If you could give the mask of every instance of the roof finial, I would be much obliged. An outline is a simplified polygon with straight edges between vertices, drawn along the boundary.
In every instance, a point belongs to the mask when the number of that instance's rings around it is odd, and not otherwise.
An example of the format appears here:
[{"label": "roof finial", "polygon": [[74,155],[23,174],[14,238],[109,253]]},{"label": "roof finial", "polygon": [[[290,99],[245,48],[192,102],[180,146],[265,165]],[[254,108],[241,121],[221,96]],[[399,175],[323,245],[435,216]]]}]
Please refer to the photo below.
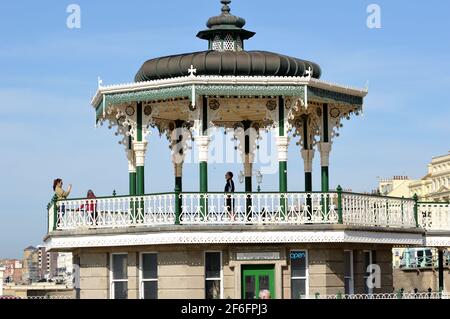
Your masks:
[{"label": "roof finial", "polygon": [[221,0],[221,2],[223,5],[222,10],[222,14],[228,14],[230,13],[230,9],[229,5],[231,2],[231,0]]}]

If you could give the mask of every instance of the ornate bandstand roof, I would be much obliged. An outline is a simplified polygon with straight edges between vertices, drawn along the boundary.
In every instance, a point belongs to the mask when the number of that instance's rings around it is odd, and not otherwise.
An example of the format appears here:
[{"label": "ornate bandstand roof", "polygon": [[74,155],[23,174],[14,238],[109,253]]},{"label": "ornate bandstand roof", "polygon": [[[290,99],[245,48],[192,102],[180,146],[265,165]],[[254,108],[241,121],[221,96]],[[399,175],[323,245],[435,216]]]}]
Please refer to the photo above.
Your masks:
[{"label": "ornate bandstand roof", "polygon": [[210,50],[204,51],[163,57],[152,59],[144,63],[134,79],[137,82],[185,76],[189,75],[188,70],[191,65],[195,66],[198,75],[239,76],[304,76],[308,70],[312,70],[312,78],[319,78],[321,74],[320,66],[315,63],[275,53],[264,51],[219,51]]},{"label": "ornate bandstand roof", "polygon": [[[208,42],[208,50],[156,58],[146,61],[138,71],[133,82],[106,86],[101,85],[100,80],[98,90],[91,102],[96,111],[96,123],[110,122],[109,127],[118,126],[119,134],[131,130],[128,135],[134,136],[137,125],[136,111],[139,105],[143,110],[145,127],[156,127],[162,132],[176,126],[175,122],[183,122],[197,133],[203,119],[199,105],[207,107],[210,111],[206,117],[210,127],[233,128],[247,120],[266,130],[276,127],[279,123],[277,107],[281,97],[287,111],[284,126],[287,131],[303,132],[302,126],[315,126],[308,131],[318,135],[321,129],[319,124],[312,124],[321,122],[324,105],[326,105],[331,127],[342,127],[341,120],[361,113],[364,98],[368,93],[367,89],[352,88],[321,80],[321,67],[316,63],[282,54],[265,51],[245,51],[245,42],[256,34],[245,29],[245,20],[230,13],[230,0],[221,0],[222,6],[220,15],[209,18],[206,29],[198,33],[197,37]],[[310,124],[305,124],[304,116],[308,116]]]}]

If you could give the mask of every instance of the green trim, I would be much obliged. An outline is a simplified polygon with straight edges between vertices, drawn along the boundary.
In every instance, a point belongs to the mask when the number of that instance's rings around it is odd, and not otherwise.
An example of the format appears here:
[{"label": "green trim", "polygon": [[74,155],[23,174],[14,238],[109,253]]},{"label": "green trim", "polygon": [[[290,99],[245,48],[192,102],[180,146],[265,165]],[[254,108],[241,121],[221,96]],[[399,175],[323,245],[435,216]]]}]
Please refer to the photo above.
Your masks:
[{"label": "green trim", "polygon": [[145,174],[145,170],[144,166],[138,166],[136,170],[137,170],[137,184],[136,195],[141,196],[145,194],[145,177],[144,179]]},{"label": "green trim", "polygon": [[[305,94],[305,90],[304,86],[281,85],[195,85],[196,95],[217,96],[248,96],[257,97],[280,96],[278,95],[304,98]],[[173,98],[187,98],[192,99],[192,84],[176,86],[167,88],[149,89],[145,90],[121,93],[108,93],[104,95],[106,109],[112,105],[145,101],[156,101],[165,100]],[[103,117],[102,100],[96,107],[96,112],[97,118]]]},{"label": "green trim", "polygon": [[283,161],[280,161],[279,164],[279,191],[282,193],[286,193],[287,191],[287,162]]},{"label": "green trim", "polygon": [[321,191],[324,192],[328,192],[329,190],[329,167],[327,166],[323,166],[321,169]]},{"label": "green trim", "polygon": [[200,165],[200,193],[207,193],[208,191],[208,166],[207,162],[200,162],[199,167]]},{"label": "green trim", "polygon": [[311,192],[312,190],[312,173],[310,172],[305,172],[305,192]]},{"label": "green trim", "polygon": [[439,292],[443,292],[444,290],[444,253],[442,249],[438,249],[438,280]]},{"label": "green trim", "polygon": [[[250,176],[246,176],[245,179],[245,192],[247,193],[251,193],[252,191],[252,177]],[[247,214],[250,212],[250,208],[252,205],[252,200],[251,198],[247,198],[246,201],[246,212]]]},{"label": "green trim", "polygon": [[332,104],[338,102],[348,104],[354,106],[354,105],[359,106],[363,106],[363,97],[342,93],[323,89],[314,87],[308,86],[308,99],[315,98],[328,102]]},{"label": "green trim", "polygon": [[[286,193],[287,191],[287,162],[283,161],[279,161],[279,185],[280,193]],[[283,218],[286,216],[287,205],[286,202],[286,198],[287,197],[283,196],[280,199],[280,206]]]},{"label": "green trim", "polygon": [[248,291],[247,282],[246,277],[253,277],[254,283],[254,293],[257,300],[259,297],[259,291],[263,288],[259,286],[260,282],[260,277],[268,277],[269,281],[269,289],[272,299],[276,299],[275,290],[275,267],[272,263],[271,265],[242,265],[241,282],[242,284],[241,299],[245,299],[245,292]]},{"label": "green trim", "polygon": [[137,140],[138,142],[142,142],[142,135],[143,117],[143,111],[142,102],[138,102],[137,105]]},{"label": "green trim", "polygon": [[278,98],[279,124],[279,136],[285,136],[285,109],[284,98],[281,96],[278,97]]},{"label": "green trim", "polygon": [[53,224],[53,230],[56,231],[57,229],[58,221],[57,223],[58,219],[58,211],[56,201],[54,201],[53,204],[53,217],[54,215]]},{"label": "green trim", "polygon": [[175,177],[175,223],[176,225],[180,225],[180,217],[182,210],[182,200],[181,196],[182,188],[182,177]]},{"label": "green trim", "polygon": [[[208,166],[207,162],[200,162],[199,167],[200,165],[200,193],[207,193],[208,191]],[[208,206],[207,201],[205,198],[201,198],[200,203],[201,210],[202,214],[207,215],[207,208]]]},{"label": "green trim", "polygon": [[[223,192],[208,192],[186,191],[181,194],[209,194],[213,195],[222,194],[227,194]],[[133,197],[129,195],[122,195],[120,196],[102,196],[96,197],[97,200],[108,199],[115,199]],[[149,196],[170,195],[175,193],[173,192],[162,192],[160,193],[149,193],[142,195],[134,195],[137,196]],[[252,192],[252,194],[268,194],[266,195],[275,194],[279,194],[280,192],[275,190],[271,192],[269,191],[256,192]],[[86,196],[82,198],[72,198],[64,200],[59,200],[56,202],[67,201],[75,201],[86,200]],[[306,192],[302,192],[289,191],[283,193],[287,194],[302,194]],[[233,194],[240,195],[244,195],[249,193],[247,192],[234,192]],[[308,193],[317,194],[324,194],[318,191],[308,192]],[[333,191],[332,192],[328,192],[325,194],[334,194],[337,192]],[[351,193],[343,193],[344,194],[353,194]]]},{"label": "green trim", "polygon": [[338,222],[339,224],[343,224],[343,213],[342,196],[342,188],[340,185],[337,187],[338,201],[337,210],[338,216]]},{"label": "green trim", "polygon": [[135,172],[130,172],[129,175],[129,195],[131,196],[136,195],[137,181],[137,173]]},{"label": "green trim", "polygon": [[418,210],[418,195],[416,194],[414,194],[413,199],[415,203],[414,204],[414,216],[416,224],[417,229],[419,227]]},{"label": "green trim", "polygon": [[202,98],[203,103],[202,108],[202,134],[204,137],[207,133],[208,127],[208,105],[207,98],[208,97],[204,96]]},{"label": "green trim", "polygon": [[329,111],[328,104],[324,103],[326,104],[323,104],[323,115],[322,113],[323,121],[323,142],[328,143],[329,141],[329,125],[328,121],[329,121],[328,117]]},{"label": "green trim", "polygon": [[308,131],[308,115],[302,115],[303,125],[303,145],[305,150],[308,150],[309,148]]},{"label": "green trim", "polygon": [[344,194],[353,195],[358,195],[372,197],[388,199],[391,199],[402,200],[402,199],[406,201],[411,200],[413,200],[413,198],[406,198],[406,199],[401,197],[385,196],[381,195],[367,194],[355,192],[347,192],[343,191],[342,193]]}]

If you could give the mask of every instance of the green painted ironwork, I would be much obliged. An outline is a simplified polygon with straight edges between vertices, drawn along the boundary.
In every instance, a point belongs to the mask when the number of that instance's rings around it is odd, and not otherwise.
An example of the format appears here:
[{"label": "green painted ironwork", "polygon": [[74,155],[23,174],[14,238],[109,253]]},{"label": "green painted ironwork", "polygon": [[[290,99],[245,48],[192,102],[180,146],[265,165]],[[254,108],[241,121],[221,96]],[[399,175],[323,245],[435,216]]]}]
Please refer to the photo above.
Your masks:
[{"label": "green painted ironwork", "polygon": [[308,86],[308,99],[316,98],[332,103],[339,102],[351,105],[355,105],[362,106],[363,104],[363,97],[343,93],[312,87]]},{"label": "green painted ironwork", "polygon": [[329,167],[327,166],[323,166],[321,169],[321,188],[322,192],[328,192],[329,190]]},{"label": "green painted ironwork", "polygon": [[57,202],[57,198],[56,194],[55,194],[52,199],[49,205],[53,205],[53,223],[52,228],[53,226],[53,231],[56,231],[58,222],[58,213]]},{"label": "green painted ironwork", "polygon": [[442,292],[444,289],[444,253],[442,249],[438,249],[438,274],[439,292]]},{"label": "green painted ironwork", "polygon": [[129,195],[134,196],[132,195],[136,195],[137,177],[137,176],[136,172],[130,172],[129,175]]},{"label": "green painted ironwork", "polygon": [[145,194],[145,182],[144,178],[145,174],[145,170],[144,166],[139,166],[135,169],[137,169],[137,188],[136,195],[138,195],[140,196]]},{"label": "green painted ironwork", "polygon": [[418,212],[418,199],[419,199],[417,194],[414,194],[413,198],[415,203],[414,204],[414,216],[416,224],[417,229],[419,227]]},{"label": "green painted ironwork", "polygon": [[323,141],[324,143],[328,143],[329,141],[329,133],[330,135],[329,128],[328,118],[329,112],[329,108],[327,103],[323,104],[323,110],[322,114],[323,120]]},{"label": "green painted ironwork", "polygon": [[[196,94],[208,96],[248,96],[255,97],[280,96],[278,95],[304,98],[305,94],[305,90],[304,86],[283,85],[224,85],[195,85]],[[192,101],[192,85],[180,85],[178,86],[121,93],[109,93],[105,94],[105,101],[106,107],[117,104],[130,103],[144,101],[154,101],[165,100],[175,98],[190,98]],[[96,106],[97,118],[101,117],[103,110],[102,103]]]},{"label": "green painted ironwork", "polygon": [[[278,113],[279,123],[279,136],[284,138],[285,134],[285,102],[283,97],[279,95],[278,100],[278,107],[279,115]],[[279,161],[279,187],[280,193],[287,193],[287,161]],[[283,219],[286,215],[286,202],[285,198],[280,198],[280,205],[283,217]]]},{"label": "green painted ironwork", "polygon": [[337,188],[337,195],[338,201],[337,205],[338,221],[339,224],[343,224],[343,213],[342,196],[342,187],[339,185]]},{"label": "green painted ironwork", "polygon": [[182,210],[182,200],[181,196],[182,190],[182,177],[175,177],[175,223],[176,225],[180,225],[180,218]]},{"label": "green painted ironwork", "polygon": [[[323,166],[321,169],[321,184],[322,192],[326,193],[329,192],[329,171],[327,166]],[[321,199],[322,209],[323,215],[326,216],[328,209],[329,205],[329,201],[328,197]]]},{"label": "green painted ironwork", "polygon": [[305,192],[311,192],[312,190],[312,173],[310,172],[305,172]]}]

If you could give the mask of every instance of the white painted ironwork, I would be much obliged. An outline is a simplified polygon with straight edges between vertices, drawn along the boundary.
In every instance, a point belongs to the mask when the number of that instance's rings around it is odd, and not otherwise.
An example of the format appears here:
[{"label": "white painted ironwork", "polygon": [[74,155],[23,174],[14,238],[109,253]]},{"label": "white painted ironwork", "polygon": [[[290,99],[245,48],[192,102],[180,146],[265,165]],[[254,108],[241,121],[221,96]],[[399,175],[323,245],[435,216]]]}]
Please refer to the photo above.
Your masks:
[{"label": "white painted ironwork", "polygon": [[162,194],[160,195],[153,195],[122,197],[118,197],[95,199],[86,199],[58,201],[57,206],[57,223],[56,228],[59,230],[70,230],[88,228],[117,228],[135,226],[146,226],[173,225],[175,222],[175,214],[174,210],[175,194]]},{"label": "white painted ironwork", "polygon": [[[319,224],[339,224],[338,203],[338,193],[235,193],[231,194],[217,193],[180,193],[180,225],[259,225],[282,224],[298,225]],[[98,229],[148,226],[175,225],[175,193],[138,196],[66,200],[56,202],[56,212],[53,205],[49,205],[48,216],[49,232],[53,231],[56,224],[56,230]],[[396,228],[417,228],[414,213],[415,200],[348,193],[342,193],[342,216],[344,225]],[[450,230],[450,204],[442,203],[418,203],[418,217],[419,227],[429,230]]]},{"label": "white painted ironwork", "polygon": [[389,227],[408,228],[414,228],[416,225],[414,214],[414,208],[415,202],[411,199],[394,198],[377,196],[360,194],[343,193],[342,196],[343,222],[348,225],[367,226]]},{"label": "white painted ironwork", "polygon": [[418,218],[419,226],[427,230],[450,230],[450,203],[418,203]]},{"label": "white painted ironwork", "polygon": [[188,225],[191,224],[334,224],[338,222],[337,205],[337,193],[331,193],[239,193],[230,194],[216,193],[211,193],[205,194],[193,193],[191,194],[182,194],[182,210],[180,218],[182,224]]},{"label": "white painted ironwork", "polygon": [[348,299],[352,300],[355,299],[359,300],[364,299],[449,299],[448,293],[444,292],[441,293],[437,292],[408,293],[403,292],[403,293],[398,292],[396,293],[389,293],[367,294],[353,294],[349,295],[345,294],[325,295],[314,295],[302,296],[301,299]]}]

